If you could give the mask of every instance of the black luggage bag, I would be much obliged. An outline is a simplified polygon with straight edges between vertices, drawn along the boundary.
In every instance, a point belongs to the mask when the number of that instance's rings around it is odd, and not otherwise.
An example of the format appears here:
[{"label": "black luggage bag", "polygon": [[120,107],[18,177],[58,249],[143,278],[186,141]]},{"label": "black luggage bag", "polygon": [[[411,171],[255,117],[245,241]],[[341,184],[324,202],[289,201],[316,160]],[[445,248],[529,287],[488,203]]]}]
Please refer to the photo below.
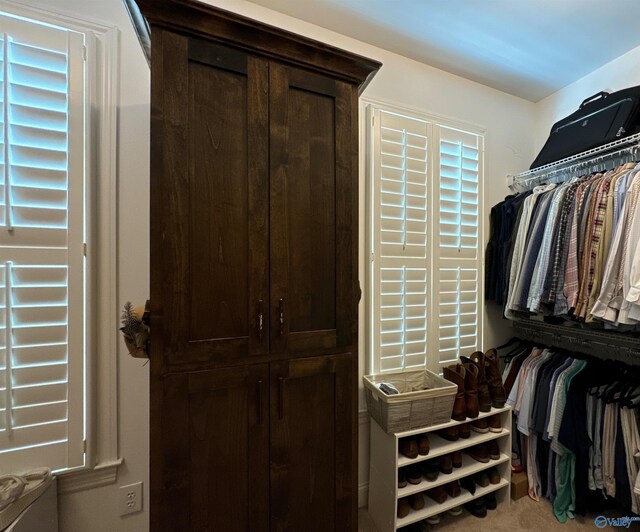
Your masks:
[{"label": "black luggage bag", "polygon": [[584,100],[577,111],[553,125],[548,139],[540,152],[530,167],[532,169],[539,167],[633,134],[640,131],[640,85],[612,93],[600,92]]}]

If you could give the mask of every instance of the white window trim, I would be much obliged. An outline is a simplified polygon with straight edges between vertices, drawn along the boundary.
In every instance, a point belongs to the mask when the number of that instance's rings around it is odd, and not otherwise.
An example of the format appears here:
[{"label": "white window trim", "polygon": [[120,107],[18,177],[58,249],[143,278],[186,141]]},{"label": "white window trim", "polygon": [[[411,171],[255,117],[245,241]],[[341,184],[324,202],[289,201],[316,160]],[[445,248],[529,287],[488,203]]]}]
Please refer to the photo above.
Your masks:
[{"label": "white window trim", "polygon": [[87,234],[87,301],[92,303],[87,306],[86,415],[86,446],[85,467],[59,473],[59,493],[69,493],[116,482],[118,467],[123,461],[118,452],[117,352],[118,309],[117,300],[117,156],[117,117],[119,76],[118,72],[119,32],[117,28],[75,17],[69,14],[36,8],[20,3],[0,0],[0,10],[81,32],[87,36],[87,60],[96,67],[89,70],[87,124],[87,208],[94,212],[88,217]]},{"label": "white window trim", "polygon": [[[376,365],[374,359],[376,349],[375,332],[372,327],[374,282],[371,265],[374,249],[372,237],[376,228],[372,210],[374,188],[371,150],[373,129],[371,125],[371,106],[426,121],[430,123],[474,133],[483,137],[482,178],[479,188],[479,204],[482,208],[478,223],[478,348],[484,352],[484,309],[485,231],[484,198],[486,175],[486,144],[487,128],[481,125],[457,119],[409,106],[401,106],[384,100],[362,96],[359,100],[360,135],[360,170],[365,186],[364,216],[365,220],[364,227],[365,255],[362,271],[366,280],[366,288],[363,292],[365,315],[365,336],[364,340],[365,352],[365,374],[374,373]],[[440,159],[429,150],[428,176],[437,176],[436,162]],[[439,362],[435,357],[427,358],[426,368],[436,373],[441,374]],[[428,319],[427,330],[432,339],[437,332],[437,318],[432,315]],[[431,215],[428,219],[428,235],[435,235],[437,221]],[[433,268],[429,268],[429,288],[432,292],[436,289]],[[434,212],[436,198],[432,193],[428,203],[429,213]],[[428,244],[431,258],[435,250],[435,239],[431,238]],[[429,143],[439,140],[431,136]],[[427,350],[433,344],[428,339]]]}]

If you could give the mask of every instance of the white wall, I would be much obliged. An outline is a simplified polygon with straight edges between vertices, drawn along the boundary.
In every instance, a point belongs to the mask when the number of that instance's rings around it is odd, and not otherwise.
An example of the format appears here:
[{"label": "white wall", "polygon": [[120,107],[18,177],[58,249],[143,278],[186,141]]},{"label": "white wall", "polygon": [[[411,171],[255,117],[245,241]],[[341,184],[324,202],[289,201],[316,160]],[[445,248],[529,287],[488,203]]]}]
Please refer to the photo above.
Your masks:
[{"label": "white wall", "polygon": [[[384,65],[364,94],[367,98],[471,123],[486,130],[485,145],[485,203],[488,208],[506,195],[505,176],[525,169],[534,157],[532,127],[535,116],[534,104],[386,51],[242,0],[208,0],[212,4],[381,61]],[[149,72],[122,4],[121,0],[22,0],[29,4],[72,14],[121,28],[118,153],[118,174],[119,272],[118,303],[128,300],[141,302],[148,297],[149,275],[148,209],[149,187],[148,153],[149,95]],[[142,532],[148,529],[148,370],[140,361],[129,358],[120,345],[119,356],[119,433],[120,455],[125,459],[116,484],[62,497],[60,502],[61,532]],[[117,487],[141,480],[145,482],[144,511],[124,518],[119,517],[117,507]],[[491,307],[485,320],[484,336],[485,346],[489,347],[509,334],[497,310]],[[361,496],[365,495],[368,476],[368,428],[366,415],[360,415],[360,470]],[[364,285],[364,217],[365,175],[361,164],[360,208],[361,276]],[[364,298],[360,310],[360,329],[362,337],[365,329]],[[365,370],[364,338],[360,340],[361,373]]]},{"label": "white wall", "polygon": [[640,47],[637,47],[608,63],[582,78],[542,100],[536,104],[535,141],[536,154],[546,140],[552,125],[557,121],[577,110],[581,102],[588,97],[603,90],[611,92],[640,84]]}]

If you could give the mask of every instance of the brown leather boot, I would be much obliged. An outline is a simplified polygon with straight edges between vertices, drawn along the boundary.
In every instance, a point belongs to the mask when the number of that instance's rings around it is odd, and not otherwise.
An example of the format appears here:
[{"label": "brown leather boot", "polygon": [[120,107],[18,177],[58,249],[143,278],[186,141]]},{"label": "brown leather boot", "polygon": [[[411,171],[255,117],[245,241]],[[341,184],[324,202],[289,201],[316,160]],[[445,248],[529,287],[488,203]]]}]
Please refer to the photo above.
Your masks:
[{"label": "brown leather boot", "polygon": [[504,407],[506,400],[505,392],[499,368],[499,359],[497,351],[495,349],[491,349],[484,354],[485,366],[485,372],[494,409]]},{"label": "brown leather boot", "polygon": [[487,443],[487,445],[489,458],[493,460],[499,460],[500,458],[500,452],[499,447],[496,441],[492,440]]},{"label": "brown leather boot", "polygon": [[489,428],[488,430],[487,418],[480,418],[471,422],[471,429],[476,432],[480,433],[484,433],[488,432]]},{"label": "brown leather boot", "polygon": [[447,492],[444,486],[441,485],[435,488],[431,489],[426,492],[426,495],[433,499],[433,500],[439,504],[442,504],[447,498]]},{"label": "brown leather boot", "polygon": [[422,493],[417,493],[413,494],[408,497],[408,501],[410,505],[413,510],[419,510],[423,508],[424,508],[425,503],[424,498]]},{"label": "brown leather boot", "polygon": [[480,351],[475,351],[469,358],[465,357],[459,357],[463,363],[473,362],[478,368],[478,396],[479,410],[482,412],[489,412],[491,408],[492,403],[485,371],[484,354]]},{"label": "brown leather boot", "polygon": [[495,414],[493,415],[488,417],[488,423],[489,429],[491,432],[498,433],[502,432],[502,430],[500,418],[500,414]]},{"label": "brown leather boot", "polygon": [[453,469],[452,459],[452,455],[451,454],[448,454],[440,456],[440,471],[444,474],[451,474]]},{"label": "brown leather boot", "polygon": [[485,463],[489,463],[489,452],[487,446],[484,444],[479,444],[466,450],[471,457],[480,462]]},{"label": "brown leather boot", "polygon": [[430,449],[430,442],[428,436],[425,434],[418,436],[418,448],[419,454],[423,456],[428,454]]},{"label": "brown leather boot", "polygon": [[458,389],[456,395],[453,406],[452,417],[455,421],[464,421],[466,417],[465,388],[465,371],[464,367],[458,364],[443,367],[443,374],[444,378],[457,385]]},{"label": "brown leather boot", "polygon": [[411,508],[408,501],[406,497],[404,498],[399,499],[397,509],[397,517],[399,518],[403,518],[407,516],[410,512]]},{"label": "brown leather boot", "polygon": [[472,363],[470,364],[464,364],[463,366],[465,370],[465,394],[466,416],[470,418],[475,418],[479,415],[478,392],[477,388],[478,384],[478,367]]},{"label": "brown leather boot", "polygon": [[462,455],[461,450],[457,450],[452,452],[452,466],[455,468],[460,468],[462,465]]},{"label": "brown leather boot", "polygon": [[459,480],[455,480],[445,484],[445,488],[447,493],[450,497],[454,498],[460,495],[461,492]]},{"label": "brown leather boot", "polygon": [[437,431],[440,436],[448,441],[454,441],[458,440],[459,436],[459,425],[453,425]]},{"label": "brown leather boot", "polygon": [[419,452],[418,445],[415,439],[411,438],[402,438],[399,443],[399,450],[401,454],[408,458],[413,459],[417,458]]},{"label": "brown leather boot", "polygon": [[459,437],[465,439],[470,437],[470,424],[468,423],[464,423],[460,425],[459,424],[458,429]]}]

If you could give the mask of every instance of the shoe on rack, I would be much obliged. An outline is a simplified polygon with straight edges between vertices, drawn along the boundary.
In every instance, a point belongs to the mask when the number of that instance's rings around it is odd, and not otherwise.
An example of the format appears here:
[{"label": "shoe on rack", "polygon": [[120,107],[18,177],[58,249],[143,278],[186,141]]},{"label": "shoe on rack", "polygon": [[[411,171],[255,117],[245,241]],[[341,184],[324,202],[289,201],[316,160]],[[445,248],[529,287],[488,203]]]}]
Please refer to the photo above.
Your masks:
[{"label": "shoe on rack", "polygon": [[402,468],[398,470],[398,488],[403,488],[407,486],[407,482],[406,475],[405,471]]},{"label": "shoe on rack", "polygon": [[397,517],[399,518],[403,518],[410,514],[411,507],[406,497],[405,497],[398,500],[397,509]]},{"label": "shoe on rack", "polygon": [[459,496],[461,492],[459,480],[455,480],[445,484],[445,488],[447,492],[448,496],[454,498]]},{"label": "shoe on rack", "polygon": [[426,495],[432,499],[439,504],[443,503],[447,498],[447,492],[444,486],[442,485],[426,491]]},{"label": "shoe on rack", "polygon": [[470,364],[463,364],[465,377],[465,394],[466,416],[469,418],[476,418],[479,414],[478,391],[478,367],[472,363]]},{"label": "shoe on rack", "polygon": [[413,510],[419,510],[425,507],[425,502],[424,497],[422,493],[416,493],[409,496],[408,499],[409,504]]},{"label": "shoe on rack", "polygon": [[487,514],[487,508],[482,497],[468,502],[463,506],[474,516],[480,518],[484,518]]},{"label": "shoe on rack", "polygon": [[459,437],[459,425],[454,425],[445,428],[438,431],[438,435],[448,441],[457,441]]},{"label": "shoe on rack", "polygon": [[484,354],[485,368],[485,372],[492,401],[492,406],[495,408],[503,408],[506,401],[506,396],[499,367],[499,357],[497,351],[494,349],[490,349]]},{"label": "shoe on rack", "polygon": [[462,454],[461,450],[457,450],[452,452],[452,466],[455,468],[460,468],[462,465]]},{"label": "shoe on rack", "polygon": [[411,438],[402,438],[399,443],[399,450],[401,454],[408,458],[413,459],[417,458],[418,454],[418,445],[415,439]]},{"label": "shoe on rack", "polygon": [[487,433],[489,429],[488,427],[487,418],[478,418],[480,419],[476,419],[471,422],[471,429],[476,432],[481,433]]},{"label": "shoe on rack", "polygon": [[451,474],[453,469],[452,458],[451,454],[448,454],[440,456],[440,471],[444,474]]},{"label": "shoe on rack", "polygon": [[497,507],[497,501],[496,497],[494,493],[492,493],[485,496],[484,495],[484,500],[486,508],[489,510],[495,510]]},{"label": "shoe on rack", "polygon": [[439,460],[438,458],[426,461],[422,466],[422,471],[425,478],[429,481],[434,481],[438,478],[439,474]]},{"label": "shoe on rack", "polygon": [[482,463],[489,463],[489,453],[486,444],[479,444],[466,449],[467,453],[474,459]]},{"label": "shoe on rack", "polygon": [[458,429],[459,437],[463,439],[466,439],[470,437],[470,423],[464,423],[456,427]]},{"label": "shoe on rack", "polygon": [[460,480],[461,487],[465,489],[471,493],[472,495],[475,494],[476,489],[476,485],[474,481],[473,476],[468,476],[461,479]]},{"label": "shoe on rack", "polygon": [[490,485],[490,480],[488,475],[486,471],[481,471],[483,472],[476,473],[474,476],[475,483],[482,487],[486,487]]},{"label": "shoe on rack", "polygon": [[459,421],[464,421],[466,417],[465,388],[465,368],[459,364],[452,364],[443,368],[443,374],[444,378],[457,385],[458,387],[454,401],[452,413],[452,419]]},{"label": "shoe on rack", "polygon": [[490,481],[491,484],[495,485],[499,484],[501,479],[500,475],[498,471],[495,467],[494,467],[489,470],[488,474]]},{"label": "shoe on rack", "polygon": [[406,478],[409,483],[413,485],[419,484],[422,480],[422,475],[421,468],[418,464],[406,467]]},{"label": "shoe on rack", "polygon": [[502,432],[501,422],[500,420],[500,416],[499,414],[495,414],[493,415],[488,417],[487,419],[488,427],[491,432],[498,433]]},{"label": "shoe on rack", "polygon": [[458,516],[462,514],[462,508],[461,506],[457,506],[447,510],[447,512],[448,514],[455,517],[456,516]]},{"label": "shoe on rack", "polygon": [[480,351],[475,351],[469,358],[465,357],[460,357],[461,363],[474,363],[478,368],[478,374],[477,383],[479,412],[489,412],[492,405],[491,397],[485,371],[484,354]]},{"label": "shoe on rack", "polygon": [[487,443],[488,453],[489,458],[493,460],[499,460],[500,458],[500,452],[499,447],[496,441],[492,440]]},{"label": "shoe on rack", "polygon": [[427,523],[431,525],[436,525],[440,523],[441,521],[441,514],[435,514],[435,515],[427,517],[424,521]]},{"label": "shoe on rack", "polygon": [[428,455],[430,448],[430,444],[428,436],[425,434],[418,436],[418,443],[417,441],[419,455],[423,456]]}]

